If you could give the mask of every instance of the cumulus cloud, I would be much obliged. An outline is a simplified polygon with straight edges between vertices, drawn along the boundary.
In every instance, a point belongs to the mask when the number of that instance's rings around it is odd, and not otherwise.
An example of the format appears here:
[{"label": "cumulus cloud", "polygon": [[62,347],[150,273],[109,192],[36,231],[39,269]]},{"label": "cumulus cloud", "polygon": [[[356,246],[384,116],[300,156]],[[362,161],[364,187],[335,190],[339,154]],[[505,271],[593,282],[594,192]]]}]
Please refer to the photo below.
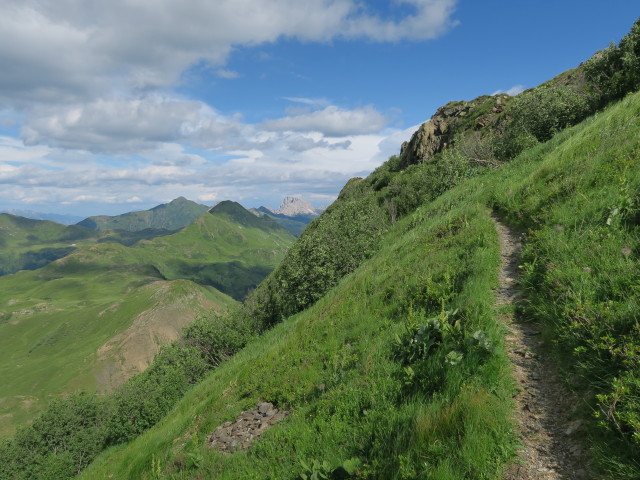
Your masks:
[{"label": "cumulus cloud", "polygon": [[184,73],[196,64],[226,80],[242,74],[226,67],[233,48],[257,46],[284,38],[325,43],[339,38],[384,41],[434,38],[453,26],[456,0],[396,0],[409,6],[409,13],[396,20],[381,19],[365,2],[347,0],[190,0],[187,5],[177,0],[136,1],[114,0],[107,2],[76,0],[5,0],[0,3],[0,99],[3,127],[13,126],[7,119],[19,118],[22,141],[0,136],[0,202],[8,205],[12,202],[85,204],[165,202],[182,194],[191,198],[253,198],[262,190],[276,197],[293,191],[328,199],[349,178],[375,168],[388,153],[387,137],[397,132],[385,129],[389,119],[371,105],[350,109],[332,104],[327,98],[284,97],[298,107],[262,123],[249,125],[238,115],[223,115],[211,106],[169,93],[189,76]]},{"label": "cumulus cloud", "polygon": [[342,109],[336,106],[329,106],[324,109],[298,115],[271,120],[262,123],[261,127],[267,130],[278,131],[319,132],[328,136],[341,136],[379,132],[387,124],[387,118],[371,106],[350,110]]},{"label": "cumulus cloud", "polygon": [[203,202],[214,202],[217,198],[217,193],[213,192],[208,193],[202,194],[197,197],[197,200]]},{"label": "cumulus cloud", "polygon": [[15,105],[35,102],[65,103],[99,96],[111,91],[114,85],[118,88],[148,89],[175,85],[188,67],[200,62],[222,69],[233,46],[242,45],[252,46],[274,41],[284,37],[323,42],[340,37],[388,41],[432,38],[441,34],[456,23],[452,19],[456,0],[402,0],[413,7],[414,12],[397,21],[384,20],[366,10],[354,0],[191,0],[187,6],[179,0],[89,2],[82,0],[4,0],[0,6],[0,62],[3,66],[3,74],[0,78],[0,99]]},{"label": "cumulus cloud", "polygon": [[[65,108],[57,107],[38,108],[26,122],[22,129],[21,133],[26,145],[46,144],[50,146],[71,149],[85,150],[96,153],[116,154],[155,149],[164,143],[191,139],[209,146],[218,146],[232,138],[240,135],[240,126],[233,118],[229,119],[217,114],[214,110],[201,102],[184,100],[156,95],[151,95],[136,99],[119,98],[99,99],[89,103],[75,105]],[[194,159],[183,158],[184,162]]]},{"label": "cumulus cloud", "polygon": [[[140,192],[144,191],[144,199],[136,202],[145,209],[181,195],[207,202],[225,198],[248,202],[253,198],[259,199],[247,206],[267,203],[266,198],[272,198],[270,205],[277,206],[282,196],[292,192],[299,192],[306,196],[315,195],[319,198],[330,198],[351,177],[365,175],[379,165],[381,160],[398,151],[398,143],[386,140],[397,133],[394,129],[383,133],[350,136],[339,140],[325,138],[318,134],[308,136],[315,146],[307,150],[301,149],[292,156],[288,146],[305,137],[299,134],[263,145],[264,149],[240,150],[233,152],[234,158],[219,162],[208,151],[187,152],[181,144],[163,144],[162,148],[150,153],[123,157],[121,162],[100,163],[99,159],[86,153],[84,161],[71,167],[56,159],[65,157],[65,152],[48,147],[18,145],[11,141],[0,143],[6,155],[1,158],[31,158],[27,163],[0,161],[0,204],[10,208],[18,202],[29,203],[35,208],[37,204],[46,204],[47,211],[54,211],[52,204],[76,205],[79,213],[88,214],[105,213],[103,204],[124,205],[141,197]],[[178,165],[170,161],[160,164],[158,159],[164,156],[168,159],[193,156],[207,160]],[[225,150],[224,155],[233,154]]]},{"label": "cumulus cloud", "polygon": [[284,142],[289,150],[297,152],[302,152],[317,148],[327,148],[331,150],[348,149],[352,143],[350,140],[346,140],[337,142],[330,142],[323,138],[318,140],[311,137],[298,135],[295,135],[285,139]]}]

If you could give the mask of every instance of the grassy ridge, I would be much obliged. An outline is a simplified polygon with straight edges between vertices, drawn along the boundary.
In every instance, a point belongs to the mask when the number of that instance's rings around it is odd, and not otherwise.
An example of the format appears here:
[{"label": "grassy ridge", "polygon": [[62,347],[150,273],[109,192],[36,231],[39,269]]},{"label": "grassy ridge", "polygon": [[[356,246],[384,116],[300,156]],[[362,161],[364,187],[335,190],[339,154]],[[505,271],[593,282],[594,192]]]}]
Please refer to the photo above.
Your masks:
[{"label": "grassy ridge", "polygon": [[[223,310],[235,303],[226,293],[240,300],[278,264],[294,237],[268,220],[259,219],[237,205],[234,217],[224,213],[205,214],[189,226],[174,234],[141,241],[130,247],[112,242],[81,245],[70,255],[35,271],[23,271],[0,278],[0,373],[4,379],[0,388],[0,434],[7,434],[42,410],[53,396],[71,391],[86,390],[110,391],[135,373],[148,366],[161,345],[176,339],[182,327],[210,309]],[[51,222],[34,222],[44,242],[56,238],[68,230]],[[54,231],[45,235],[41,227],[50,223]],[[244,213],[252,224],[242,220]]]},{"label": "grassy ridge", "polygon": [[188,225],[207,211],[209,207],[187,200],[182,196],[168,203],[159,205],[149,210],[130,212],[121,215],[111,216],[103,215],[88,217],[77,224],[94,230],[121,230],[133,232],[151,228],[155,229],[176,230]]},{"label": "grassy ridge", "polygon": [[[483,207],[470,201],[449,211],[449,198],[422,210],[392,228],[383,241],[381,251],[309,309],[277,326],[221,367],[186,397],[165,421],[121,451],[110,452],[83,474],[82,478],[238,478],[299,478],[305,469],[302,463],[327,462],[327,472],[342,465],[357,469],[362,478],[412,478],[429,473],[434,478],[496,477],[512,443],[508,415],[511,389],[501,337],[502,329],[493,318],[493,292],[499,259],[495,230]],[[253,405],[263,398],[294,412],[286,421],[271,430],[252,451],[224,457],[204,447],[205,436],[219,424]],[[416,325],[428,324],[434,317],[442,320],[442,330],[434,332],[434,355],[402,360],[410,338],[414,339]],[[482,347],[475,338],[486,339]]]},{"label": "grassy ridge", "polygon": [[583,400],[581,415],[589,418],[591,441],[602,468],[615,479],[640,477],[640,384],[640,330],[638,326],[639,297],[638,280],[640,273],[638,258],[640,243],[640,136],[640,94],[635,94],[583,123],[579,128],[564,132],[548,143],[523,155],[515,165],[498,173],[492,187],[490,202],[503,211],[513,223],[529,229],[528,241],[523,252],[523,284],[528,297],[523,306],[524,314],[537,318],[548,327],[548,338],[552,339],[570,385]]},{"label": "grassy ridge", "polygon": [[[116,267],[76,262],[64,259],[39,270],[0,277],[0,349],[2,356],[0,375],[3,379],[0,389],[0,406],[3,414],[0,418],[0,433],[5,435],[31,418],[48,403],[53,396],[76,390],[109,390],[125,379],[115,373],[106,375],[105,370],[136,371],[151,360],[147,357],[158,349],[157,343],[165,343],[176,336],[181,326],[212,307],[226,308],[234,302],[218,291],[192,284],[181,286],[184,281],[168,282],[153,267],[138,265]],[[138,345],[114,345],[101,356],[97,352],[119,333],[131,328],[136,318],[160,308],[174,310],[170,325],[162,329],[156,343],[149,337],[139,340]],[[129,357],[137,358],[142,354],[142,360],[133,364]],[[161,298],[156,294],[163,290],[167,294]],[[147,325],[150,334],[155,330],[152,325]],[[160,316],[156,314],[157,324],[161,324]]]},{"label": "grassy ridge", "polygon": [[95,242],[98,237],[96,233],[82,227],[61,225],[51,221],[33,220],[8,214],[0,214],[0,275],[10,274],[22,269],[36,269],[66,255],[75,250],[76,246]]},{"label": "grassy ridge", "polygon": [[[311,308],[285,321],[223,366],[189,394],[161,424],[122,449],[107,452],[81,478],[300,478],[314,469],[329,476],[336,467],[357,465],[354,475],[364,478],[497,478],[514,445],[506,418],[511,396],[499,326],[492,305],[498,260],[495,232],[485,209],[498,207],[510,221],[528,231],[522,271],[527,297],[522,314],[534,316],[546,324],[570,383],[587,407],[577,410],[604,478],[637,478],[638,359],[637,304],[638,196],[640,181],[638,170],[640,95],[636,94],[523,154],[512,163],[468,180],[397,223],[385,236],[378,253],[342,281]],[[207,433],[261,400],[269,400],[293,411],[290,418],[275,427],[250,451],[222,457],[204,446]],[[432,350],[420,357],[426,333]]]}]

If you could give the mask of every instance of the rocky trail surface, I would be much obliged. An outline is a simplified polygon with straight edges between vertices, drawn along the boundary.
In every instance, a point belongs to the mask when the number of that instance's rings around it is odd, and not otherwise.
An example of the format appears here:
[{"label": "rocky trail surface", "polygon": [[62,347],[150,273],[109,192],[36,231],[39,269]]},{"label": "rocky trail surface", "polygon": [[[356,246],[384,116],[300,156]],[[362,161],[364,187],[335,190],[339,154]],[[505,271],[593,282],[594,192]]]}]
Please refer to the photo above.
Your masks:
[{"label": "rocky trail surface", "polygon": [[[590,475],[585,453],[577,440],[582,428],[581,421],[570,418],[576,407],[576,401],[560,381],[541,334],[541,326],[515,317],[512,313],[504,313],[504,320],[508,330],[506,338],[509,356],[513,365],[513,373],[517,386],[515,420],[518,424],[521,444],[517,458],[507,470],[505,480],[528,480],[585,479],[596,478]],[[519,257],[522,244],[521,236],[510,229],[498,218],[493,216],[498,233],[501,252],[500,287],[497,293],[497,306],[503,311],[514,311],[506,305],[520,301],[521,295],[517,288]]]}]

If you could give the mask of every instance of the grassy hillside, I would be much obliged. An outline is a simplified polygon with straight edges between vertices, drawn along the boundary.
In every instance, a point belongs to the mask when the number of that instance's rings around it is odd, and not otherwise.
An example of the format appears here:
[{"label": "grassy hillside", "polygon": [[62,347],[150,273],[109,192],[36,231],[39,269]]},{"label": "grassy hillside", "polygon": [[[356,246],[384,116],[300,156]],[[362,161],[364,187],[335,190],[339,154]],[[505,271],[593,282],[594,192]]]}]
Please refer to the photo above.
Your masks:
[{"label": "grassy hillside", "polygon": [[79,245],[95,242],[98,237],[96,233],[83,227],[75,226],[66,226],[49,221],[33,220],[8,214],[0,214],[0,276],[15,272],[21,269],[35,269],[43,266],[70,253]]},{"label": "grassy hillside", "polygon": [[[635,203],[628,203],[640,190],[640,172],[635,167],[640,151],[640,94],[635,94],[586,122],[525,153],[508,165],[472,178],[402,219],[386,233],[377,252],[309,309],[284,321],[221,367],[188,395],[159,425],[125,447],[103,454],[81,478],[300,478],[314,470],[328,475],[342,465],[359,478],[497,478],[515,445],[508,419],[512,391],[493,299],[498,258],[496,234],[486,210],[496,208],[529,234],[523,264],[525,287],[524,313],[542,320],[574,390],[585,405],[574,414],[585,422],[588,442],[605,478],[638,478],[637,372],[637,293],[638,263],[635,259],[640,238]],[[262,400],[271,401],[293,413],[264,434],[259,443],[247,452],[223,455],[206,447],[206,437],[217,426]]]},{"label": "grassy hillside", "polygon": [[[420,210],[391,229],[382,241],[380,251],[303,314],[291,317],[234,357],[190,393],[160,425],[120,451],[111,452],[86,471],[83,478],[152,478],[154,471],[167,478],[299,478],[314,461],[327,464],[325,474],[341,466],[357,469],[364,478],[415,478],[423,472],[432,472],[436,478],[480,478],[498,473],[511,445],[508,412],[510,389],[500,327],[494,320],[492,306],[498,256],[495,230],[483,206],[469,202],[450,210],[450,199]],[[262,398],[292,411],[291,417],[267,432],[252,451],[225,456],[206,448],[205,436],[219,424],[254,406]],[[422,324],[429,325],[434,344],[431,352],[415,350],[413,343]],[[448,415],[437,418],[444,409]]]},{"label": "grassy hillside", "polygon": [[[638,328],[638,254],[640,242],[640,136],[640,79],[640,21],[627,37],[580,67],[516,97],[487,97],[445,105],[419,129],[406,147],[367,178],[350,180],[332,206],[306,229],[273,273],[250,294],[240,309],[226,315],[201,319],[146,373],[129,381],[117,395],[104,401],[83,395],[61,402],[0,447],[0,478],[68,478],[89,465],[79,478],[258,479],[361,478],[380,479],[499,479],[518,445],[511,419],[515,389],[503,343],[505,310],[514,308],[522,320],[535,319],[544,325],[543,337],[569,391],[578,398],[572,416],[580,421],[580,435],[596,469],[595,478],[640,479],[640,332]],[[489,213],[493,210],[527,234],[521,268],[523,298],[515,307],[495,306],[499,259],[497,234]],[[267,430],[251,449],[226,455],[208,447],[208,434],[264,400],[291,414]]]},{"label": "grassy hillside", "polygon": [[222,309],[229,307],[234,301],[215,290],[184,281],[166,281],[154,267],[146,265],[128,265],[88,263],[72,256],[53,263],[43,269],[0,277],[0,349],[2,356],[0,375],[3,379],[0,389],[0,433],[4,435],[31,419],[48,404],[51,398],[69,391],[86,390],[109,391],[149,364],[161,345],[178,337],[180,328],[211,308]]},{"label": "grassy hillside", "polygon": [[166,204],[161,204],[149,210],[130,212],[121,215],[113,216],[102,215],[89,217],[81,221],[78,225],[95,230],[114,230],[137,231],[151,228],[156,229],[177,230],[189,224],[207,211],[209,207],[187,200],[182,196]]},{"label": "grassy hillside", "polygon": [[[111,391],[131,376],[147,367],[161,346],[176,339],[184,326],[211,309],[223,310],[235,303],[226,294],[241,299],[273,270],[294,239],[289,233],[271,221],[257,218],[233,202],[222,202],[219,207],[197,219],[193,224],[174,234],[140,242],[130,247],[112,242],[81,245],[71,254],[38,270],[0,277],[0,371],[6,379],[0,387],[0,433],[5,434],[30,419],[48,403],[47,398],[70,391],[85,390]],[[55,233],[45,235],[42,229],[37,229],[43,242],[68,230],[49,221],[36,226],[51,226]],[[91,231],[81,227],[71,227],[85,233]]]},{"label": "grassy hillside", "polygon": [[166,279],[188,279],[202,285],[212,286],[238,300],[242,299],[266,277],[281,260],[294,239],[287,231],[268,219],[257,218],[237,203],[224,201],[200,217],[187,227],[171,235],[140,241],[129,248],[122,248],[118,245],[96,245],[83,251],[81,257],[93,262],[127,264],[141,263],[155,266]]},{"label": "grassy hillside", "polygon": [[21,270],[35,270],[69,254],[79,248],[96,243],[107,243],[112,242],[130,246],[143,239],[150,239],[175,233],[169,230],[148,228],[138,231],[114,230],[97,231],[81,226],[76,225],[66,226],[50,221],[28,219],[23,217],[6,214],[0,214],[0,276],[17,272]]}]

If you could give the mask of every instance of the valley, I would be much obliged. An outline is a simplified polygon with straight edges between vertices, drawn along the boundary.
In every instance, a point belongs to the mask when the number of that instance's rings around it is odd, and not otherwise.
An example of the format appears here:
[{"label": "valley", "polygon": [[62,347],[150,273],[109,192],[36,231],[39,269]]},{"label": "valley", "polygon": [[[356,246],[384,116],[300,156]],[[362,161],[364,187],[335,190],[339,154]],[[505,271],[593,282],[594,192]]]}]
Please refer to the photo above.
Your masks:
[{"label": "valley", "polygon": [[[178,232],[140,241],[130,246],[117,242],[99,242],[82,227],[64,227],[48,222],[29,221],[15,217],[19,221],[30,226],[40,237],[27,239],[45,245],[48,239],[58,243],[62,237],[69,242],[69,230],[86,235],[83,241],[74,236],[75,246],[66,256],[33,271],[25,270],[0,277],[0,373],[3,379],[0,389],[0,434],[5,435],[34,416],[48,404],[49,399],[73,391],[111,392],[133,375],[146,369],[161,347],[177,339],[182,329],[202,315],[226,311],[258,284],[277,264],[293,240],[289,233],[274,223],[256,217],[237,204],[223,203]],[[26,233],[21,237],[17,234],[7,237],[16,242],[27,240]]]}]

